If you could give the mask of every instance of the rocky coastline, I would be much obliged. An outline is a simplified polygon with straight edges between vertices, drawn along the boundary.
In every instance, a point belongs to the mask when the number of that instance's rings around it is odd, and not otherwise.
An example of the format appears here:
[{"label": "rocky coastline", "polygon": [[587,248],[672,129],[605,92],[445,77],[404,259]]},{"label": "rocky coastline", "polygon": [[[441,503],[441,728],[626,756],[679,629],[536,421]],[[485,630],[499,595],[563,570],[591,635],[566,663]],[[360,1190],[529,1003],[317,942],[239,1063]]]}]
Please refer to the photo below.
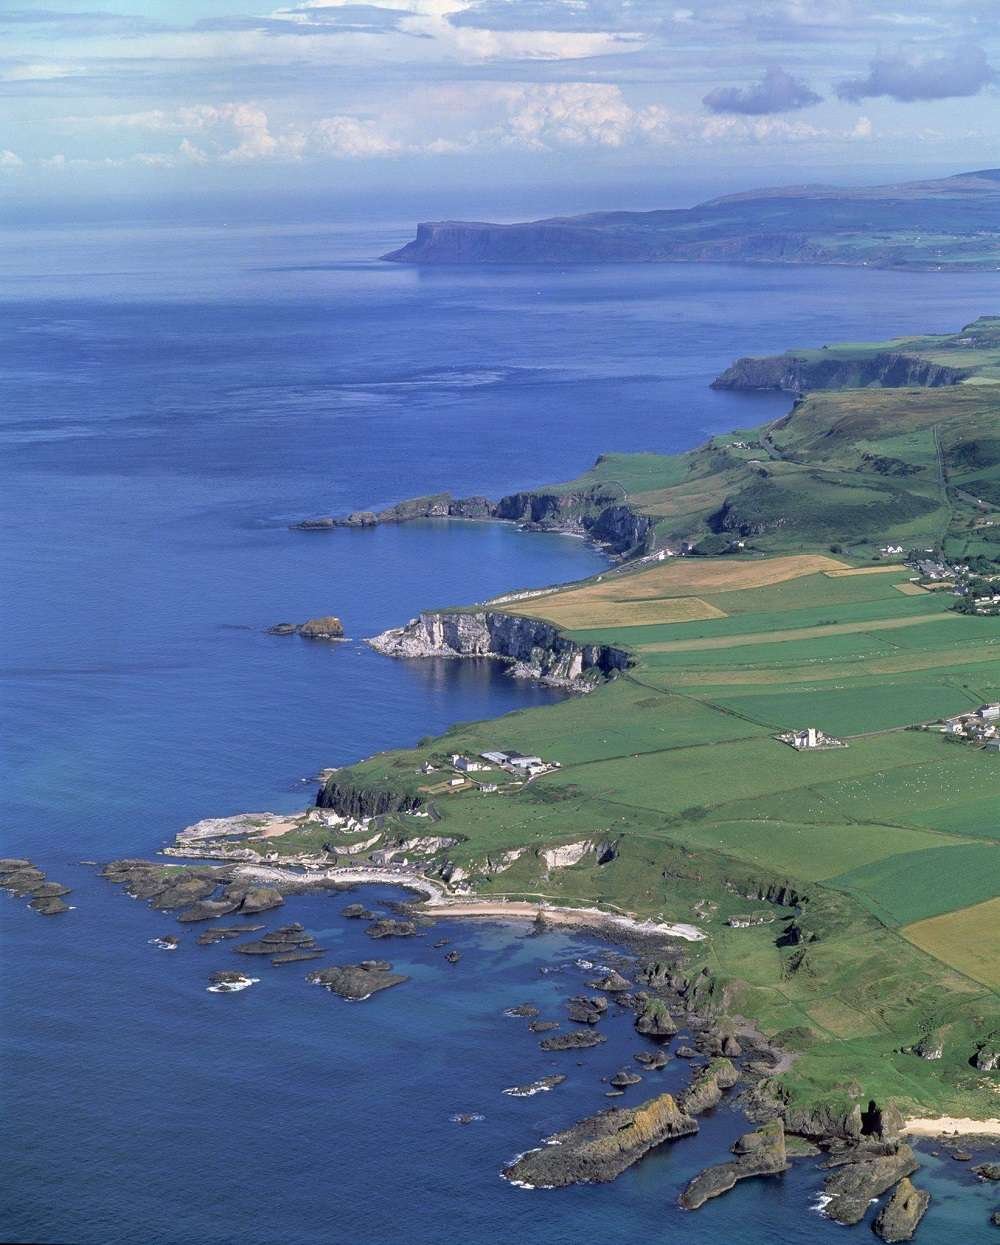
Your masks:
[{"label": "rocky coastline", "polygon": [[912,386],[934,388],[960,384],[970,373],[968,369],[933,363],[901,352],[873,353],[863,360],[841,358],[834,354],[819,358],[789,354],[765,357],[740,357],[712,382],[712,388],[723,390],[749,390],[780,391],[797,394],[818,390],[855,389],[873,386],[891,388]]},{"label": "rocky coastline", "polygon": [[330,515],[304,519],[293,525],[294,530],[317,532],[340,528],[361,529],[422,519],[450,519],[510,522],[525,530],[563,533],[585,537],[619,557],[631,557],[649,551],[655,521],[632,508],[620,486],[596,485],[582,489],[519,491],[494,501],[481,496],[458,498],[447,492],[409,499],[378,511],[362,510],[339,516]]},{"label": "rocky coastline", "polygon": [[534,679],[547,685],[573,691],[588,691],[627,669],[631,660],[625,651],[605,645],[582,645],[568,639],[554,626],[541,620],[483,609],[476,611],[430,612],[421,614],[403,627],[388,630],[366,641],[376,652],[399,658],[489,658],[505,663],[514,677]]}]

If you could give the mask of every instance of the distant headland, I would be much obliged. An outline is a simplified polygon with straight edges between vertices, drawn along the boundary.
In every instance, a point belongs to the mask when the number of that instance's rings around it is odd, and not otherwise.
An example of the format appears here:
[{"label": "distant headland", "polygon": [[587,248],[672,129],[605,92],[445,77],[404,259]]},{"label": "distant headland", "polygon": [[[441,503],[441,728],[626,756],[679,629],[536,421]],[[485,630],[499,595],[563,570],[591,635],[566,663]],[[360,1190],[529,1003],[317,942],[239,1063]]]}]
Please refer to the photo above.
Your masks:
[{"label": "distant headland", "polygon": [[1000,169],[985,169],[938,179],[865,187],[806,185],[751,190],[711,200],[690,208],[641,212],[613,211],[506,224],[484,222],[442,221],[420,223],[413,241],[382,257],[390,261],[423,264],[549,264],[629,262],[721,262],[841,265],[930,270],[975,271],[1000,269]]}]

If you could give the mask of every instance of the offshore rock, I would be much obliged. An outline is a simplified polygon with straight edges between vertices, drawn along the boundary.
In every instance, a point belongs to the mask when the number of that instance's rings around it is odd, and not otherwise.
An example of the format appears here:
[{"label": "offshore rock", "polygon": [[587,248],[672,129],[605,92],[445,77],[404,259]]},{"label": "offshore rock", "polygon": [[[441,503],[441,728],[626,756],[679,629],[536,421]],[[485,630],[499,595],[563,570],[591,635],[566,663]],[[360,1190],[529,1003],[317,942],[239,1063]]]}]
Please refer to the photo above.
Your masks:
[{"label": "offshore rock", "polygon": [[416,925],[412,922],[402,921],[386,917],[376,920],[365,928],[365,934],[374,939],[381,939],[389,937],[408,937],[416,934]]},{"label": "offshore rock", "polygon": [[595,1046],[605,1042],[607,1037],[589,1028],[588,1030],[579,1030],[545,1039],[539,1043],[541,1049],[547,1052],[583,1049]]},{"label": "offshore rock", "polygon": [[850,1225],[860,1222],[872,1200],[878,1197],[904,1177],[911,1175],[919,1165],[911,1147],[904,1143],[896,1143],[871,1152],[859,1150],[852,1159],[834,1171],[825,1181],[825,1192],[831,1199],[824,1211],[831,1218],[843,1224]]},{"label": "offshore rock", "polygon": [[744,1135],[733,1145],[734,1160],[705,1170],[693,1179],[681,1195],[680,1204],[684,1209],[695,1210],[707,1201],[733,1188],[738,1181],[751,1177],[775,1174],[788,1170],[783,1127],[779,1120],[771,1120],[758,1130]]},{"label": "offshore rock", "polygon": [[391,972],[392,965],[384,961],[369,961],[354,965],[333,966],[308,973],[307,981],[320,985],[343,998],[352,1001],[362,1001],[377,992],[409,981],[407,976]]},{"label": "offshore rock", "polygon": [[297,634],[306,638],[325,640],[338,640],[344,638],[344,627],[339,617],[329,615],[310,619],[303,623],[278,623],[268,629],[268,634],[277,635],[286,635]]},{"label": "offshore rock", "polygon": [[598,1022],[607,1011],[607,1001],[599,997],[589,997],[577,996],[567,1001],[568,1018],[572,1021],[579,1023],[592,1025]]},{"label": "offshore rock", "polygon": [[684,1114],[670,1094],[663,1094],[633,1108],[611,1108],[583,1120],[570,1128],[547,1139],[548,1144],[519,1157],[502,1172],[507,1180],[531,1187],[561,1187],[576,1183],[610,1182],[651,1149],[664,1142],[695,1133],[698,1128],[697,1122]]},{"label": "offshore rock", "polygon": [[658,1038],[667,1038],[675,1035],[678,1031],[678,1027],[674,1021],[665,1003],[658,999],[650,999],[646,1003],[636,1020],[635,1025],[637,1032],[643,1035]]},{"label": "offshore rock", "polygon": [[573,690],[589,690],[604,678],[629,666],[631,660],[624,651],[605,645],[581,645],[563,636],[556,627],[541,620],[516,616],[490,610],[423,613],[401,628],[389,630],[370,639],[368,643],[378,652],[401,658],[439,657],[457,658],[462,657],[493,658],[515,666],[518,674],[536,679],[547,684]]},{"label": "offshore rock", "polygon": [[913,1236],[930,1202],[930,1194],[914,1186],[908,1177],[904,1177],[897,1186],[890,1200],[879,1212],[873,1224],[873,1230],[884,1241],[889,1243],[909,1241]]}]

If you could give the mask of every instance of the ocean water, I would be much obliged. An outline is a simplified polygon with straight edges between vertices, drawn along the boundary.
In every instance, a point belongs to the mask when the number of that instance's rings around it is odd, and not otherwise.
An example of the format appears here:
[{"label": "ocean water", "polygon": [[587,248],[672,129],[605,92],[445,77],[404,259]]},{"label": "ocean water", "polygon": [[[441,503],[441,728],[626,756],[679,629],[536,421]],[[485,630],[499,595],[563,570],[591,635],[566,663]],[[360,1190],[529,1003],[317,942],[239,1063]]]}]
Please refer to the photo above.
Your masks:
[{"label": "ocean water", "polygon": [[[441,489],[492,494],[574,476],[605,450],[676,449],[786,410],[786,398],[712,393],[707,382],[734,356],[832,340],[951,329],[997,307],[997,277],[687,266],[419,271],[376,262],[406,228],[134,229],[0,233],[0,385],[4,855],[26,855],[73,889],[74,912],[46,921],[0,894],[3,976],[2,1052],[5,1159],[0,1175],[0,1236],[15,1241],[105,1243],[487,1242],[502,1233],[549,1245],[579,1238],[763,1242],[847,1239],[809,1208],[820,1179],[809,1163],[776,1180],[747,1183],[692,1216],[675,1209],[678,1189],[745,1127],[728,1109],[706,1119],[700,1137],[653,1154],[609,1187],[526,1192],[498,1180],[500,1165],[548,1132],[605,1105],[603,1081],[640,1046],[625,1015],[607,1021],[608,1043],[590,1052],[547,1056],[506,1007],[530,999],[555,1016],[608,950],[587,936],[458,921],[419,939],[378,946],[412,981],[360,1005],[306,986],[304,966],[252,967],[261,984],[233,997],[207,993],[207,974],[236,960],[228,944],[161,952],[148,943],[174,923],[104,883],[84,861],[153,853],[187,822],[236,810],[300,808],[318,768],[412,742],[451,723],[547,702],[555,694],[511,680],[486,663],[394,663],[359,642],[419,610],[591,574],[605,558],[582,541],[492,525],[428,522],[370,532],[293,533],[290,521]],[[922,1179],[935,1197],[918,1239],[932,1243],[989,1240],[990,1193],[960,1163],[925,1152]],[[293,899],[280,914],[312,929],[337,963],[373,954],[363,931],[337,914],[346,897]],[[332,646],[264,635],[271,622],[338,612],[351,640]],[[550,1094],[514,1100],[501,1089],[561,1069],[570,1079]],[[682,1060],[629,1092],[682,1082]],[[463,958],[452,967],[430,943],[450,935]],[[392,893],[375,889],[351,898],[385,902]],[[449,1118],[464,1111],[484,1117],[464,1127]]]}]

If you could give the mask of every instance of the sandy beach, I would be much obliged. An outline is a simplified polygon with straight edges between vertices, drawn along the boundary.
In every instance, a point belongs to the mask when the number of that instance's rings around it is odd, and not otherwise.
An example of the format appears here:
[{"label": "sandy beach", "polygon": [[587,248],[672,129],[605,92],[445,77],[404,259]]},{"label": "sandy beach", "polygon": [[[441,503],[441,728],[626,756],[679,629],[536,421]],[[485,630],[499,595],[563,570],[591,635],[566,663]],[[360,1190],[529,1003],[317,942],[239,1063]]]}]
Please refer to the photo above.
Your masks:
[{"label": "sandy beach", "polygon": [[691,941],[701,941],[707,936],[697,926],[683,923],[663,923],[610,913],[600,909],[566,907],[540,902],[450,896],[441,884],[420,875],[387,867],[382,868],[350,867],[313,870],[303,873],[274,866],[243,865],[236,870],[237,876],[269,881],[356,884],[386,883],[408,888],[426,896],[426,901],[417,909],[435,917],[452,917],[533,920],[539,917],[554,925],[613,929],[644,937],[671,937]]},{"label": "sandy beach", "polygon": [[954,1134],[966,1136],[990,1136],[1000,1138],[1000,1119],[994,1118],[978,1120],[967,1117],[938,1117],[934,1118],[913,1118],[906,1121],[903,1132],[914,1136],[935,1137],[944,1134]]}]

